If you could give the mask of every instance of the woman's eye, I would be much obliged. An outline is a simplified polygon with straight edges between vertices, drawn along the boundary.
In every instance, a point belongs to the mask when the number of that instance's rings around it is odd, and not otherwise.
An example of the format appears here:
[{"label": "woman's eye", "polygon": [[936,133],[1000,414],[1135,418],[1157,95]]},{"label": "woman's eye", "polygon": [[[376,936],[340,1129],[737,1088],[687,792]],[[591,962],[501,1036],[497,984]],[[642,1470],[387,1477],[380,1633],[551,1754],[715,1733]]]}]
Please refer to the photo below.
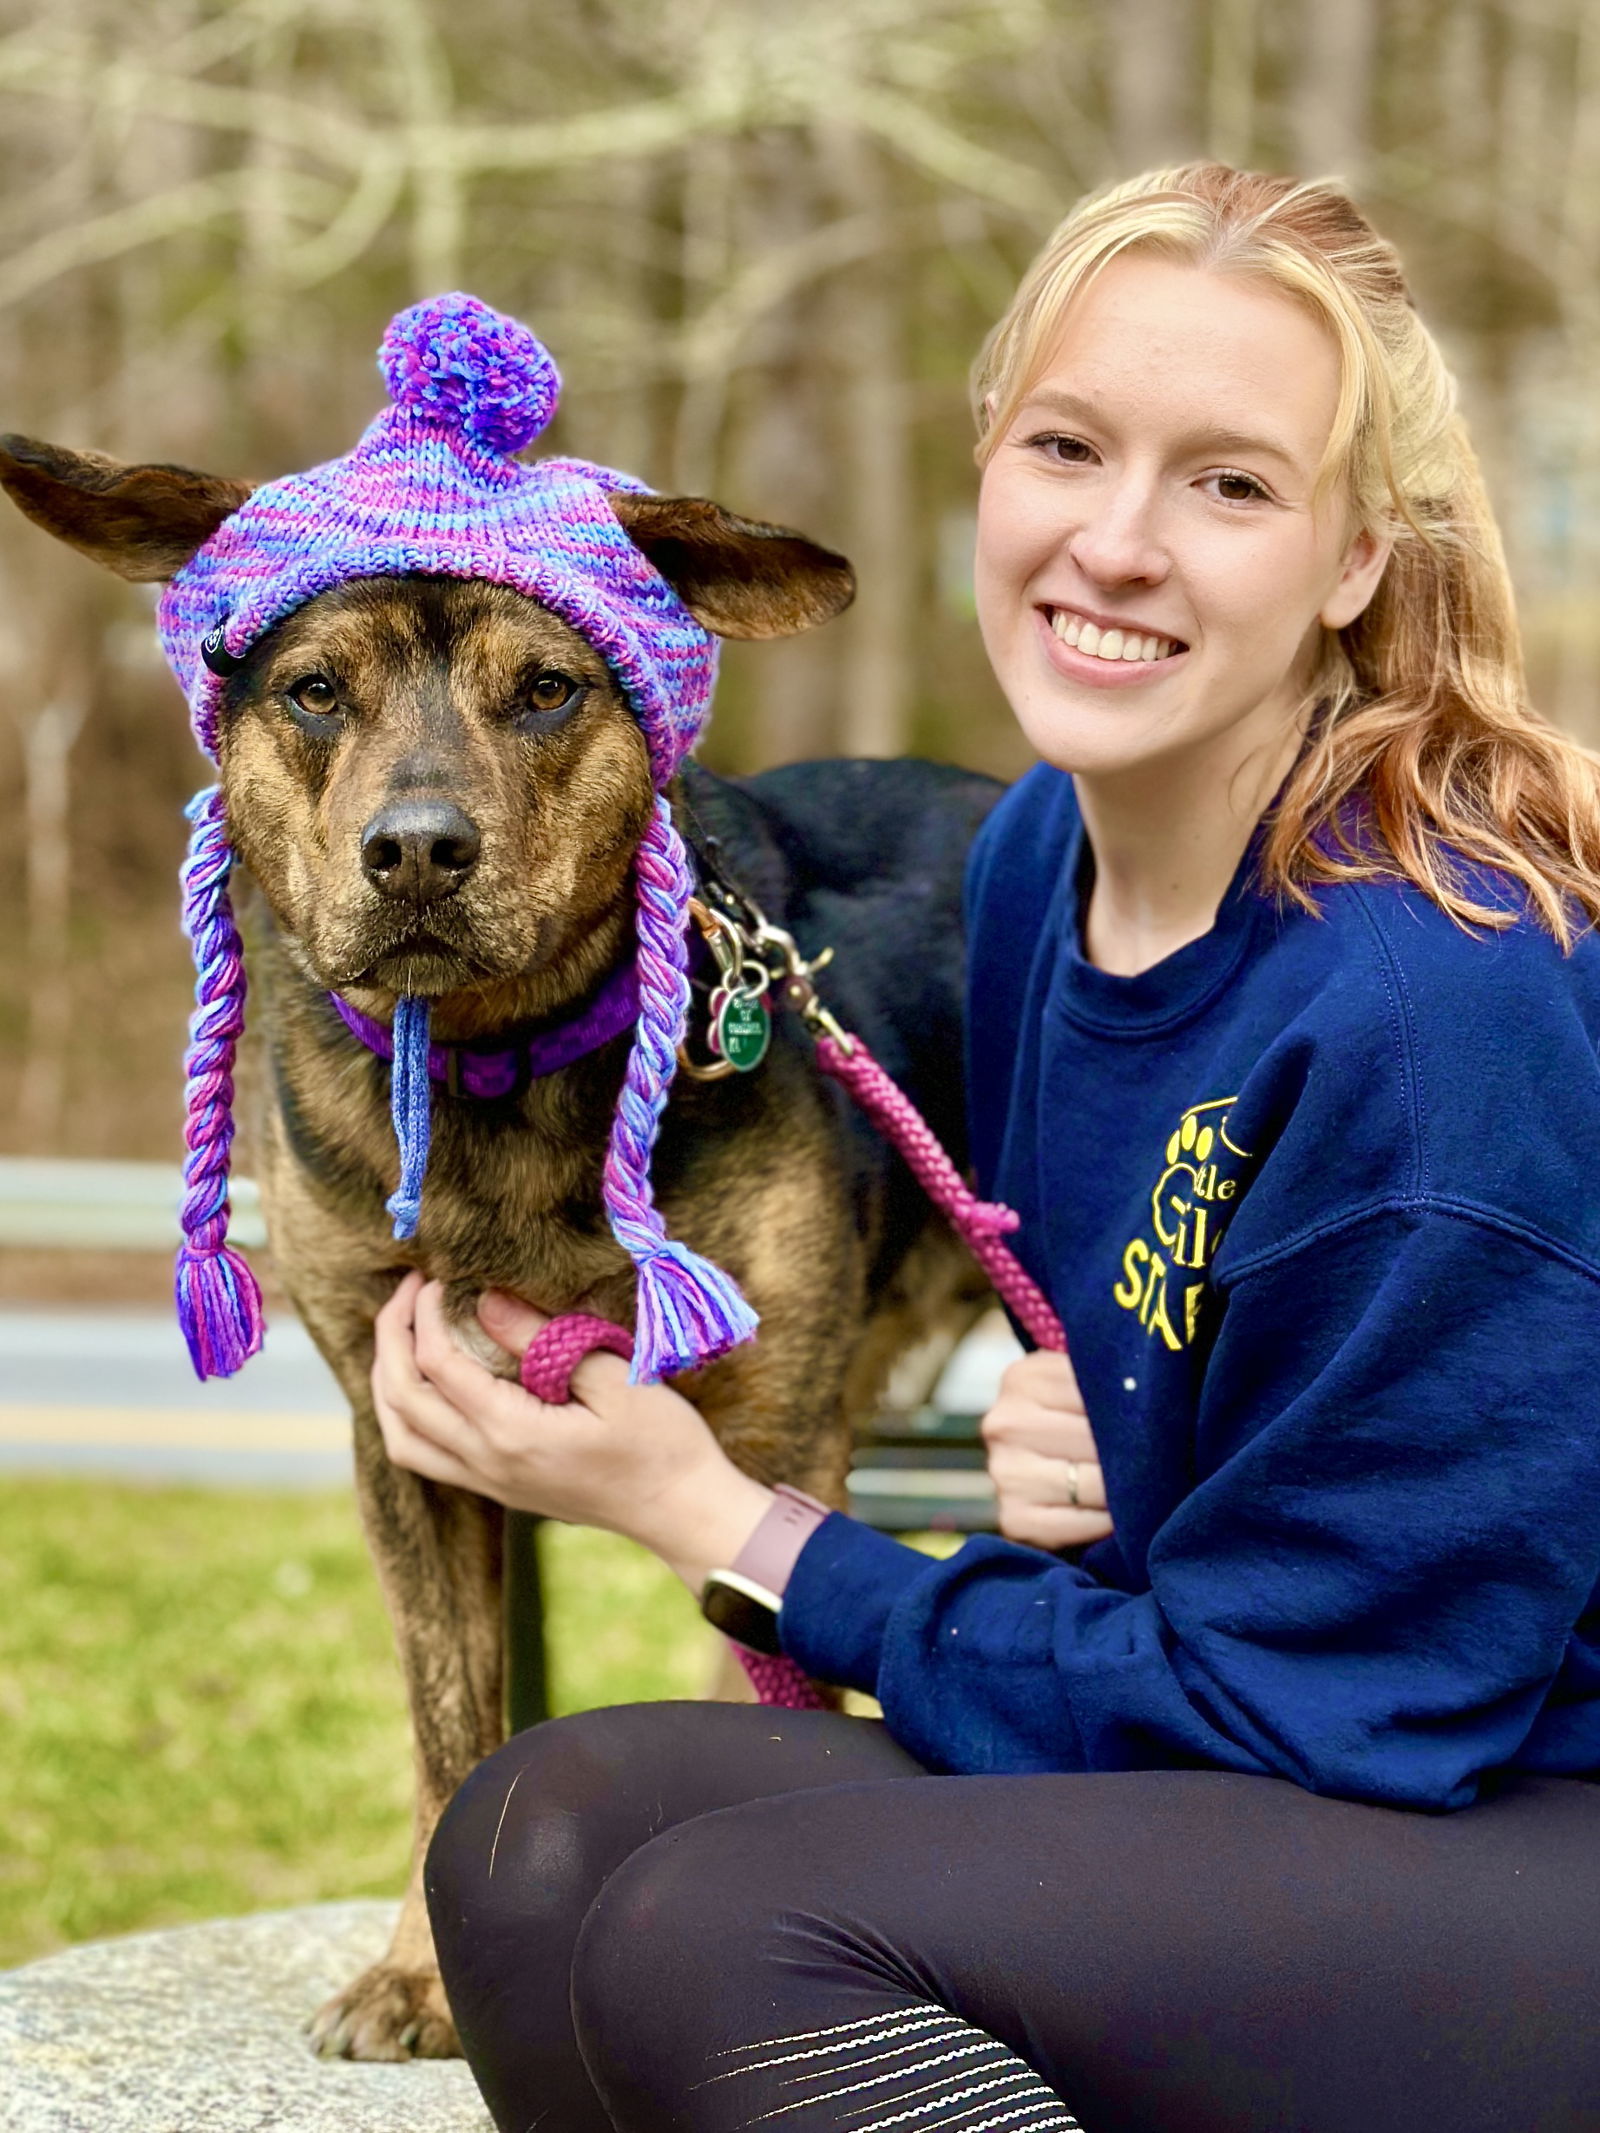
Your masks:
[{"label": "woman's eye", "polygon": [[545,670],[536,676],[527,691],[527,705],[533,710],[546,713],[564,710],[570,707],[583,692],[582,685],[572,677],[557,670]]},{"label": "woman's eye", "polygon": [[319,674],[310,674],[293,683],[286,692],[291,705],[313,717],[326,717],[335,713],[339,708],[336,688],[326,676]]},{"label": "woman's eye", "polygon": [[1047,457],[1064,464],[1078,465],[1087,463],[1093,456],[1091,448],[1081,439],[1058,433],[1047,433],[1030,440],[1030,443],[1042,449]]},{"label": "woman's eye", "polygon": [[1238,471],[1225,471],[1209,477],[1216,483],[1217,492],[1222,501],[1237,502],[1264,499],[1268,493],[1263,484],[1254,477]]}]

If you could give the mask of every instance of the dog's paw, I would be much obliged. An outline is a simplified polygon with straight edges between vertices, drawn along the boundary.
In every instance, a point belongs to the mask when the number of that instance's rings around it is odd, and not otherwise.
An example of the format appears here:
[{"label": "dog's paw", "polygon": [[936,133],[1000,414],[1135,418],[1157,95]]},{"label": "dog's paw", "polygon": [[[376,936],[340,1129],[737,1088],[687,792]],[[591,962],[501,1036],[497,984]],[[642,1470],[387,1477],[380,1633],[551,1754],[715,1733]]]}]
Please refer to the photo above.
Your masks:
[{"label": "dog's paw", "polygon": [[410,1970],[380,1963],[369,1968],[319,2010],[308,2026],[313,2048],[320,2057],[373,2061],[459,2057],[460,2047],[437,1970]]},{"label": "dog's paw", "polygon": [[458,1347],[497,1376],[516,1382],[519,1375],[519,1359],[509,1354],[484,1328],[478,1318],[476,1307],[480,1291],[464,1283],[455,1283],[448,1286],[446,1298],[446,1318]]}]

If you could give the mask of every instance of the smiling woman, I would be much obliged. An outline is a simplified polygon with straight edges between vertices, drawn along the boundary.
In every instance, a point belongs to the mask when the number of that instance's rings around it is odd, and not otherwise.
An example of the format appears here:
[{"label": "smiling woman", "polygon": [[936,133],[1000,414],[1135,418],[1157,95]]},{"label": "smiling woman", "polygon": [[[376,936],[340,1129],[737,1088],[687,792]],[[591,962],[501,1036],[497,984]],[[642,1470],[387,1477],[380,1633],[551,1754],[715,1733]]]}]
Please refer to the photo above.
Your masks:
[{"label": "smiling woman", "polygon": [[[1600,1777],[1600,939],[1600,770],[1525,703],[1508,583],[1447,374],[1387,247],[1340,189],[1203,166],[1154,173],[1083,204],[1048,243],[979,363],[978,613],[995,671],[1041,761],[986,818],[966,870],[968,1105],[979,1190],[1018,1213],[1017,1251],[1065,1324],[1071,1353],[1024,1356],[983,1425],[1006,1531],[938,1561],[736,1473],[676,1389],[631,1387],[613,1357],[581,1365],[571,1407],[548,1408],[454,1351],[430,1291],[401,1290],[380,1321],[375,1403],[395,1462],[639,1539],[695,1586],[725,1563],[769,1609],[782,1650],[815,1676],[877,1695],[883,1727],[829,1713],[635,1707],[537,1728],[488,1759],[446,1810],[429,1858],[430,1908],[462,2040],[501,2127],[820,2133],[1065,2133],[1408,2133],[1418,2123],[1582,2133],[1600,2114],[1597,1963]],[[527,1346],[530,1314],[491,1297],[479,1315],[508,1351]],[[1090,1536],[1056,1521],[1106,1508],[1113,1528],[1071,1561],[1043,1552]]]},{"label": "smiling woman", "polygon": [[[1497,530],[1446,366],[1413,304],[1396,254],[1334,186],[1265,178],[1215,165],[1154,173],[1085,202],[1041,251],[973,369],[986,539],[979,544],[980,613],[988,647],[1024,728],[1047,761],[1134,772],[1127,830],[1136,829],[1160,783],[1176,799],[1197,706],[1235,764],[1230,819],[1252,826],[1276,793],[1259,860],[1264,882],[1310,910],[1310,885],[1398,871],[1458,919],[1499,930],[1512,921],[1461,876],[1463,856],[1510,876],[1559,942],[1600,914],[1600,798],[1588,755],[1540,719],[1527,702],[1513,600]],[[1166,633],[1175,650],[1149,678],[1162,686],[1119,708],[1116,735],[1070,715],[1022,650],[1048,627],[1067,651],[1074,648],[1107,662],[1106,631]],[[1107,678],[1042,646],[1055,672],[1087,685]],[[1151,927],[1152,951],[1176,945],[1193,912]],[[1100,914],[1115,893],[1116,853],[1106,849]],[[1350,832],[1358,814],[1376,829],[1383,857]],[[1048,553],[1053,576],[1019,584]]]},{"label": "smiling woman", "polygon": [[[991,661],[1025,732],[1044,759],[1094,780],[1093,810],[1106,860],[1090,915],[1091,947],[1104,968],[1134,970],[1205,932],[1247,834],[1298,752],[1323,638],[1349,625],[1368,603],[1391,551],[1382,534],[1354,523],[1348,493],[1319,479],[1340,400],[1339,349],[1317,319],[1262,282],[1137,252],[1109,262],[1072,303],[1007,421],[986,436],[976,579],[979,617]],[[1174,801],[1191,837],[1215,849],[1215,869],[1193,882],[1193,899],[1131,900],[1114,828],[1169,819]]]}]

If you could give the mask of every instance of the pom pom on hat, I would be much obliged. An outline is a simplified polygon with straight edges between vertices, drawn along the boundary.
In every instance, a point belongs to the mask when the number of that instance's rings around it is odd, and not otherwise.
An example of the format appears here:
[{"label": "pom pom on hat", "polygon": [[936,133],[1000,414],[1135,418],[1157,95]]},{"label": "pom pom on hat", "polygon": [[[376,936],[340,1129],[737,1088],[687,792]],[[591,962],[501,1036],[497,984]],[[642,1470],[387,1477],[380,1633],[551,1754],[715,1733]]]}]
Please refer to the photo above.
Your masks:
[{"label": "pom pom on hat", "polygon": [[467,294],[453,293],[426,300],[397,315],[388,327],[379,354],[379,365],[395,405],[457,431],[484,449],[511,454],[532,444],[552,420],[559,399],[560,379],[554,360],[531,329]]}]

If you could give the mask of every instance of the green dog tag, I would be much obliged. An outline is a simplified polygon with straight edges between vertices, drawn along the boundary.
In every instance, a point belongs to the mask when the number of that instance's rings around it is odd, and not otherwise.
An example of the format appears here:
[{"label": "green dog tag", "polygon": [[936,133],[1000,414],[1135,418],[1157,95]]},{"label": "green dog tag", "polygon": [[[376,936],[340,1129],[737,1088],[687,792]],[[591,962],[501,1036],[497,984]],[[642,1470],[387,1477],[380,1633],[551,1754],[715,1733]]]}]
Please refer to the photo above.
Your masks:
[{"label": "green dog tag", "polygon": [[739,1072],[749,1072],[759,1066],[767,1051],[771,1033],[771,1015],[764,996],[737,992],[728,995],[715,1017],[711,1047]]}]

